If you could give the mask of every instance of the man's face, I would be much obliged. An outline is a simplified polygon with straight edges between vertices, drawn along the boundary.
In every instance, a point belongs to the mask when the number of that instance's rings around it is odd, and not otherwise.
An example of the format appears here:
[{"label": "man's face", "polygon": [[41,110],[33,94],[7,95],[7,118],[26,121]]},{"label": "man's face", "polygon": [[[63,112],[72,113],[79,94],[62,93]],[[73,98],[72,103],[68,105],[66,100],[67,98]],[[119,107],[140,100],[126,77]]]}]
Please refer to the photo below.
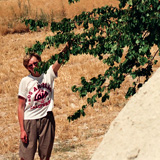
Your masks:
[{"label": "man's face", "polygon": [[29,72],[33,75],[31,76],[33,76],[37,77],[41,75],[36,71],[35,73],[34,68],[38,66],[38,62],[39,62],[35,56],[31,56],[33,57],[29,60],[28,67]]}]

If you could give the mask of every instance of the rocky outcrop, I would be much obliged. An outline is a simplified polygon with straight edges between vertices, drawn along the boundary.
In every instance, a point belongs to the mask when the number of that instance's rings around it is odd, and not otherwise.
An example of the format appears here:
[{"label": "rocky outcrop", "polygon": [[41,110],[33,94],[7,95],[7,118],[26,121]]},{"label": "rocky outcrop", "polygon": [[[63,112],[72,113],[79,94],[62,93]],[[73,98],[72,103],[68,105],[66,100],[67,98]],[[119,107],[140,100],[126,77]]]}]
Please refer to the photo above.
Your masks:
[{"label": "rocky outcrop", "polygon": [[160,69],[158,69],[148,81],[139,90],[128,102],[113,122],[111,123],[110,128],[104,137],[104,139],[96,150],[91,160],[160,160]]}]

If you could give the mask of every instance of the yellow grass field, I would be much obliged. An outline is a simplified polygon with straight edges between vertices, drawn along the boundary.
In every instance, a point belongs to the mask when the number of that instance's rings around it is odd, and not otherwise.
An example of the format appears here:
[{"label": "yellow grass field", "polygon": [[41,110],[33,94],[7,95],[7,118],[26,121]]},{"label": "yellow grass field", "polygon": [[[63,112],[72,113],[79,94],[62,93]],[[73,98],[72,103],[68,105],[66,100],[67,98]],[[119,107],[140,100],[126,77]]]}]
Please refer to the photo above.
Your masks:
[{"label": "yellow grass field", "polygon": [[[43,18],[48,15],[55,20],[58,21],[66,16],[71,18],[83,11],[88,11],[104,5],[109,5],[118,6],[118,2],[115,0],[83,0],[82,1],[72,5],[68,5],[67,0],[43,0],[39,1],[33,0],[0,0],[0,57],[0,83],[1,81],[0,90],[0,160],[18,160],[18,154],[19,140],[20,134],[19,125],[17,115],[17,107],[18,105],[17,96],[20,79],[29,74],[28,71],[23,67],[22,62],[23,57],[25,54],[25,47],[30,47],[37,41],[43,41],[46,36],[54,34],[48,30],[45,30],[37,32],[29,32],[25,26],[21,24],[18,17],[26,15],[35,18],[41,15]],[[56,122],[56,135],[54,147],[51,160],[89,160],[96,148],[98,146],[108,129],[110,124],[127,102],[124,97],[127,88],[130,84],[130,79],[126,80],[120,90],[116,90],[112,95],[109,101],[108,101],[103,104],[101,102],[97,102],[94,108],[88,107],[86,111],[87,115],[73,122],[68,123],[67,117],[73,113],[83,105],[86,104],[86,98],[83,99],[79,98],[78,94],[71,92],[71,86],[80,84],[80,79],[83,75],[88,79],[101,73],[105,72],[107,66],[106,66],[96,58],[87,55],[72,57],[69,62],[63,66],[61,68],[58,75],[59,76],[55,81],[55,106],[53,110]],[[42,59],[46,60],[53,54],[59,53],[64,46],[60,46],[60,48],[47,50],[42,54]],[[154,47],[152,52],[156,52],[156,47]],[[154,72],[159,66],[154,67]],[[38,156],[36,155],[35,159],[37,160]]]}]

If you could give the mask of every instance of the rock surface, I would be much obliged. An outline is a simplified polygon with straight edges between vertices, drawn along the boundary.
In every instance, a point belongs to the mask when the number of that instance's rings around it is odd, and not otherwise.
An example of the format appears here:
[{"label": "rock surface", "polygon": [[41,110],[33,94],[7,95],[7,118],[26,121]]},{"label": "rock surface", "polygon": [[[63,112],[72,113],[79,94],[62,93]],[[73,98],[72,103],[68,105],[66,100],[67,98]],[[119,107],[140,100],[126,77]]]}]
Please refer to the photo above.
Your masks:
[{"label": "rock surface", "polygon": [[160,69],[158,69],[148,81],[139,90],[128,102],[113,122],[111,123],[110,128],[104,137],[104,138],[99,146],[96,150],[91,160],[160,160]]}]

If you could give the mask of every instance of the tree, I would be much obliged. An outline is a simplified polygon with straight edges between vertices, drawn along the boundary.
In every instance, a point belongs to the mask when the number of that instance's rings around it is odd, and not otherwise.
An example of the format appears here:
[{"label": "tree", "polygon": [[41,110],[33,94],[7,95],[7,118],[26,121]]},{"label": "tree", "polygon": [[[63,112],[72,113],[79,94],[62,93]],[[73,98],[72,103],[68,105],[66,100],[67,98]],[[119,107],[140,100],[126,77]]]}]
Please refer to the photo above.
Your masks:
[{"label": "tree", "polygon": [[[143,85],[142,83],[138,83],[137,79],[141,77],[145,78],[144,82],[148,80],[152,72],[152,66],[158,62],[155,59],[155,55],[159,53],[160,49],[160,0],[119,0],[120,2],[118,8],[110,6],[106,6],[94,9],[90,12],[83,12],[79,15],[77,15],[72,19],[65,18],[60,22],[51,22],[51,30],[55,35],[47,37],[43,43],[38,42],[30,48],[26,48],[26,53],[36,52],[41,55],[44,49],[52,47],[59,47],[60,44],[64,44],[68,41],[72,41],[72,48],[65,54],[62,53],[51,57],[48,61],[40,63],[38,71],[41,72],[45,72],[51,64],[58,60],[60,64],[64,58],[65,62],[69,61],[70,55],[88,54],[98,58],[103,63],[109,66],[105,73],[92,78],[88,81],[86,81],[85,77],[81,77],[81,87],[73,86],[71,91],[79,93],[80,97],[84,97],[89,93],[93,93],[93,96],[87,99],[87,104],[82,106],[74,115],[68,117],[69,121],[77,119],[81,116],[85,116],[85,108],[89,105],[94,106],[95,102],[99,99],[104,103],[110,96],[110,91],[120,88],[127,76],[131,76],[133,80],[133,86],[129,87],[125,97],[127,98],[135,94],[137,89]],[[37,26],[41,28],[47,26],[48,22],[37,21],[30,19],[25,20],[26,25],[30,25],[30,30],[37,30]],[[77,26],[83,27],[83,33],[75,34],[74,30],[78,27]],[[157,52],[153,55],[150,50],[155,45],[159,46]],[[128,51],[126,55],[124,55],[123,48],[128,46]],[[69,3],[73,3],[79,0],[69,0]],[[106,80],[110,80],[108,84],[105,84]]]}]

